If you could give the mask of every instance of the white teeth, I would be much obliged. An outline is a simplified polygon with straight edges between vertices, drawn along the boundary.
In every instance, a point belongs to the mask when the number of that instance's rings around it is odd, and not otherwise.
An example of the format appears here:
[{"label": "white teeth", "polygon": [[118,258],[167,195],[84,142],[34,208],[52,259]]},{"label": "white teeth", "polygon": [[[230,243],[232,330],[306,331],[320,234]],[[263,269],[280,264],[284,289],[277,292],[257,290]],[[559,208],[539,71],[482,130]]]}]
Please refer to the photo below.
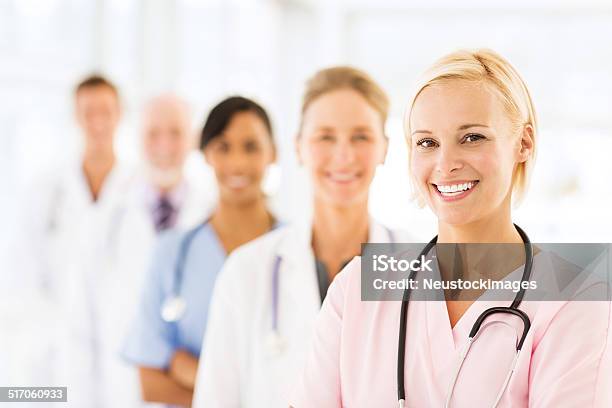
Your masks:
[{"label": "white teeth", "polygon": [[438,191],[446,195],[448,194],[457,195],[457,194],[468,190],[472,188],[475,184],[474,182],[469,182],[461,184],[443,185],[435,185],[438,190]]}]

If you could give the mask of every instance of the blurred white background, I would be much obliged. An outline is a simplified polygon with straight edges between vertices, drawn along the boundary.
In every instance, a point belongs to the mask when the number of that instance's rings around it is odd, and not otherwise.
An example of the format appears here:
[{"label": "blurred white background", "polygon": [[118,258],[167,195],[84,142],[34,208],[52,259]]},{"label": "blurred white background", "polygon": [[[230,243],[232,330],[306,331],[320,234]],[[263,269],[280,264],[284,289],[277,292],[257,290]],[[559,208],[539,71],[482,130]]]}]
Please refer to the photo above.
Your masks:
[{"label": "blurred white background", "polygon": [[[20,190],[33,178],[78,153],[79,139],[72,118],[72,91],[77,81],[90,72],[101,72],[119,84],[125,109],[118,145],[119,155],[132,162],[139,159],[138,114],[144,100],[156,92],[172,90],[184,95],[195,107],[194,130],[201,126],[209,107],[225,96],[239,93],[260,100],[272,115],[280,151],[275,201],[282,215],[291,219],[307,212],[302,176],[294,156],[293,138],[296,131],[303,83],[316,69],[333,64],[350,64],[367,70],[385,87],[392,99],[392,113],[387,127],[391,143],[388,160],[377,176],[372,193],[371,205],[374,216],[390,226],[410,229],[414,236],[427,240],[436,227],[429,211],[416,208],[409,198],[406,152],[402,132],[402,116],[412,81],[435,59],[457,47],[491,47],[506,57],[518,68],[530,87],[540,119],[539,154],[531,190],[517,217],[535,241],[611,241],[612,218],[609,214],[612,192],[609,186],[612,145],[612,3],[604,0],[529,1],[469,1],[319,0],[0,0],[0,175],[2,227],[0,243],[7,244],[19,202]],[[196,153],[190,162],[191,170],[202,172],[202,183],[211,183],[200,157]]]},{"label": "blurred white background", "polygon": [[[11,241],[21,226],[18,221],[25,191],[35,179],[78,155],[81,141],[73,120],[73,93],[76,83],[91,72],[103,73],[119,86],[125,111],[117,143],[120,157],[135,164],[140,158],[139,113],[145,99],[160,92],[175,91],[189,100],[194,107],[194,132],[200,129],[210,108],[227,95],[239,94],[259,100],[271,113],[280,157],[271,185],[275,207],[286,220],[305,216],[309,211],[305,178],[295,159],[294,146],[304,81],[318,69],[335,64],[350,64],[368,71],[389,93],[392,103],[387,132],[391,142],[386,163],[379,170],[370,196],[373,216],[391,227],[407,229],[415,238],[428,241],[435,230],[435,219],[427,209],[418,209],[410,199],[407,153],[402,130],[402,119],[412,83],[435,59],[457,48],[491,47],[511,61],[526,80],[536,105],[540,127],[537,163],[529,194],[516,214],[516,221],[526,229],[534,242],[612,242],[612,191],[609,180],[612,169],[612,6],[611,0],[462,0],[137,0],[0,0],[0,249],[0,297],[15,291],[19,273],[6,274]],[[37,330],[26,334],[32,343],[6,343],[9,332],[27,331],[29,326],[19,327],[19,317],[29,305],[34,311],[46,308],[18,296],[14,304],[0,309],[0,323],[0,351],[0,367],[9,367],[11,357],[25,374],[21,361],[41,347]],[[203,184],[212,185],[211,176],[200,155],[194,152],[188,163],[190,171],[200,175]],[[0,369],[0,385],[8,381]]]}]

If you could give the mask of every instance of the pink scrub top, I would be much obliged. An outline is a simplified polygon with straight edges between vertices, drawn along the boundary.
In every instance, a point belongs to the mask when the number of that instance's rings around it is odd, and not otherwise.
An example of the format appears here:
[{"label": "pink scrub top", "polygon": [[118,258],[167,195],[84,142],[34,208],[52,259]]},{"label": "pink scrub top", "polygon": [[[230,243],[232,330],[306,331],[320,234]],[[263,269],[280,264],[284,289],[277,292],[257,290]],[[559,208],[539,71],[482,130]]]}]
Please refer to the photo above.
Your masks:
[{"label": "pink scrub top", "polygon": [[[303,374],[295,385],[290,404],[294,408],[368,407],[397,407],[397,351],[399,335],[400,301],[361,301],[360,258],[355,258],[333,281],[318,318],[311,348]],[[498,407],[612,407],[612,322],[610,301],[524,301],[520,307],[530,317],[532,325],[516,365],[516,369]],[[405,371],[406,407],[443,407],[458,359],[474,322],[485,309],[494,306],[508,306],[510,302],[478,301],[472,304],[455,326],[451,328],[445,301],[412,301],[408,309]],[[483,328],[468,354],[458,379],[450,407],[491,407],[506,376],[515,353],[514,345],[522,327],[515,316],[495,314],[489,326]],[[534,258],[534,271],[552,266],[551,255],[541,251]],[[588,297],[589,290],[602,290],[596,285],[582,293]]]}]

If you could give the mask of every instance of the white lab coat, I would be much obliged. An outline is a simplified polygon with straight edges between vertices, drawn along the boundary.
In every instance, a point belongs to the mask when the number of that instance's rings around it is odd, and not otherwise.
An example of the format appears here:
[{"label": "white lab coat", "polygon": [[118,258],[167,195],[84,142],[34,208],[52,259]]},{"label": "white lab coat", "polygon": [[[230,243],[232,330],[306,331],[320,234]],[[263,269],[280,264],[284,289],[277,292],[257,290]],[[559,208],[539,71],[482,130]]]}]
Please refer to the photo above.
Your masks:
[{"label": "white lab coat", "polygon": [[[45,222],[50,228],[48,239],[43,248],[47,269],[42,279],[52,304],[57,307],[57,316],[61,319],[60,332],[56,339],[52,373],[54,382],[68,386],[69,406],[98,407],[103,406],[100,402],[103,397],[104,383],[97,377],[102,361],[96,353],[102,340],[96,329],[97,325],[105,316],[105,312],[93,307],[102,294],[103,278],[108,277],[114,266],[117,240],[124,218],[125,201],[134,182],[134,169],[119,162],[105,180],[97,200],[93,202],[80,162],[62,174],[52,186],[50,207],[46,209]],[[118,391],[116,398],[120,401],[124,398]]]},{"label": "white lab coat", "polygon": [[[294,381],[301,371],[309,345],[315,319],[320,309],[321,303],[314,257],[311,247],[311,225],[291,225],[269,233],[236,250],[228,259],[218,278],[211,302],[209,320],[201,354],[193,404],[193,408],[225,407],[260,407],[271,408],[288,406],[288,394]],[[269,344],[272,324],[272,282],[273,264],[277,254],[282,259],[279,271],[279,302],[278,322],[279,332],[284,346],[278,354]],[[409,242],[406,236],[399,236],[372,220],[370,224],[370,242],[388,243],[391,237],[397,242]]]},{"label": "white lab coat", "polygon": [[[47,302],[33,314],[40,317],[39,338],[29,341],[35,345],[42,338],[48,339],[44,358],[35,358],[46,363],[42,369],[49,374],[41,377],[39,365],[34,364],[32,375],[42,385],[59,384],[68,386],[69,407],[134,407],[141,404],[140,388],[135,368],[128,365],[120,359],[118,352],[134,313],[152,246],[156,238],[153,222],[143,196],[145,179],[131,168],[120,164],[109,174],[97,201],[93,202],[80,165],[71,166],[63,172],[57,173],[45,181],[37,193],[40,198],[32,203],[33,211],[29,211],[29,246],[39,255],[31,265],[33,280],[41,282],[41,297]],[[188,181],[177,223],[181,227],[189,227],[202,220],[209,210],[209,194],[192,181]]]},{"label": "white lab coat", "polygon": [[[93,324],[87,325],[78,324],[77,328],[83,329],[82,344],[90,349],[85,353],[92,361],[92,371],[95,375],[85,383],[83,390],[90,389],[96,397],[96,407],[133,407],[141,404],[140,387],[136,368],[130,365],[120,358],[119,352],[130,325],[134,318],[156,235],[155,229],[150,210],[145,199],[145,188],[146,182],[142,176],[136,176],[130,186],[130,193],[124,198],[124,203],[116,208],[119,224],[105,260],[105,267],[95,276],[81,275],[82,294],[88,294],[86,298],[77,299],[77,304],[85,304]],[[202,221],[209,212],[210,203],[207,194],[198,185],[196,180],[185,180],[183,201],[177,219],[177,228],[190,228]]]},{"label": "white lab coat", "polygon": [[[108,175],[97,201],[93,202],[80,162],[70,164],[40,176],[26,192],[22,202],[21,226],[16,242],[15,268],[21,276],[13,280],[29,290],[36,291],[39,298],[49,302],[46,307],[56,307],[68,288],[66,284],[76,260],[84,256],[78,251],[87,244],[94,245],[111,240],[112,232],[117,229],[118,221],[113,215],[117,202],[127,193],[132,177],[132,170],[127,166],[118,163]],[[89,230],[97,232],[95,236],[86,234]],[[57,321],[48,324],[56,325]]]},{"label": "white lab coat", "polygon": [[[81,335],[86,330],[73,330],[79,323],[87,327],[93,320],[82,303],[74,302],[78,298],[88,298],[90,292],[84,293],[80,283],[83,276],[94,276],[104,270],[107,254],[119,225],[117,208],[129,190],[133,177],[131,167],[118,163],[109,174],[97,200],[93,201],[82,168],[82,163],[75,161],[39,177],[21,201],[21,221],[17,237],[12,271],[20,275],[13,280],[22,299],[21,307],[15,318],[21,324],[18,331],[14,331],[13,355],[21,357],[21,365],[11,380],[34,385],[67,385],[70,390],[70,401],[77,401],[73,397],[81,391],[80,381],[92,376],[85,368],[91,368],[92,362],[86,359],[81,360]],[[92,290],[95,284],[87,289]],[[83,368],[76,370],[77,365]]]}]

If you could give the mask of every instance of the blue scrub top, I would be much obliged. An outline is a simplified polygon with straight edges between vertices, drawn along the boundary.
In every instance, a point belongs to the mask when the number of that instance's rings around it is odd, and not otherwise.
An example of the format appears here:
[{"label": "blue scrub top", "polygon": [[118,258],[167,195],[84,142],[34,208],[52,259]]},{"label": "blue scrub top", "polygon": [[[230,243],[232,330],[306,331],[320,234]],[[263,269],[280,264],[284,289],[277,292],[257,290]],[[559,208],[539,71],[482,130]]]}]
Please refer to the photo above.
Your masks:
[{"label": "blue scrub top", "polygon": [[187,304],[186,312],[178,322],[165,322],[160,315],[164,301],[172,294],[177,260],[181,243],[189,231],[170,230],[161,235],[156,245],[137,316],[128,334],[122,350],[122,357],[131,364],[162,369],[167,369],[176,350],[182,348],[199,357],[208,317],[209,304],[217,274],[221,269],[226,258],[225,251],[210,223],[206,223],[195,234],[185,258],[180,294]]}]

